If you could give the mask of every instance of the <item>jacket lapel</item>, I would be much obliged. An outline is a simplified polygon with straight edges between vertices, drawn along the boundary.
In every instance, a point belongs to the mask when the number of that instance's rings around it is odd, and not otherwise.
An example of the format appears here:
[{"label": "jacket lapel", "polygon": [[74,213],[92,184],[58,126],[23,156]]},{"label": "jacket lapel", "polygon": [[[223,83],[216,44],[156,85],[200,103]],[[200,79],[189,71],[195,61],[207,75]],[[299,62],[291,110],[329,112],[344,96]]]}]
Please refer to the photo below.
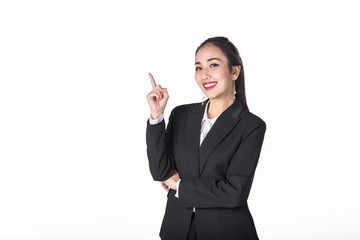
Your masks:
[{"label": "jacket lapel", "polygon": [[187,113],[187,119],[185,133],[185,143],[184,143],[186,151],[185,150],[186,155],[185,159],[187,160],[190,167],[192,176],[196,177],[200,177],[199,164],[199,150],[200,138],[201,122],[205,108],[206,104],[209,99],[207,99],[203,105],[199,104],[195,108],[191,108]]},{"label": "jacket lapel", "polygon": [[205,167],[207,161],[211,153],[222,140],[233,128],[239,120],[240,113],[243,107],[239,99],[235,99],[235,102],[224,111],[217,119],[200,146],[200,138],[201,122],[203,117],[206,104],[209,100],[208,98],[202,106],[200,103],[193,108],[188,111],[187,116],[185,146],[188,151],[186,151],[188,155],[186,158],[189,163],[193,176],[200,177]]}]

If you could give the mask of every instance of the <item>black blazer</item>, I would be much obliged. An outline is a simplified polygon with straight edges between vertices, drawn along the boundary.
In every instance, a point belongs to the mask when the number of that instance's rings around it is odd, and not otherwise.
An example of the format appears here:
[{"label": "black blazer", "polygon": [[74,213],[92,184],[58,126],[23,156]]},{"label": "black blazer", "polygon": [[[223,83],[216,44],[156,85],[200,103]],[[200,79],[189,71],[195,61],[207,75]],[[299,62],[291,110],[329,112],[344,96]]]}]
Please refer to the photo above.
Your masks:
[{"label": "black blazer", "polygon": [[220,115],[199,147],[201,122],[208,99],[203,103],[195,103],[180,105],[174,108],[171,112],[168,125],[165,130],[165,119],[160,123],[151,125],[147,119],[146,137],[147,153],[151,175],[155,181],[164,181],[173,175],[175,168],[179,173],[181,180],[179,187],[179,198],[174,196],[176,191],[171,189],[168,193],[166,208],[159,235],[161,239],[170,240],[185,240],[190,226],[193,207],[196,207],[196,224],[199,240],[254,240],[258,238],[254,222],[248,207],[247,201],[253,180],[266,129],[266,124],[261,118],[246,110],[238,99]]}]

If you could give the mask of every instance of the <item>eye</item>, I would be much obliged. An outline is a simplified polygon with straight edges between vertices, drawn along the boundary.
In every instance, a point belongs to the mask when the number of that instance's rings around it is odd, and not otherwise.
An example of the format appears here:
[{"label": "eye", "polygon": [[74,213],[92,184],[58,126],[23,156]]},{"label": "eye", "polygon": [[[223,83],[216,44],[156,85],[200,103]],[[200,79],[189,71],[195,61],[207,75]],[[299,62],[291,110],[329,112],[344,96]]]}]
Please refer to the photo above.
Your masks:
[{"label": "eye", "polygon": [[219,64],[213,63],[209,66],[214,66],[215,67],[219,66]]},{"label": "eye", "polygon": [[201,69],[201,67],[196,67],[195,70],[196,71],[198,71],[199,68]]}]

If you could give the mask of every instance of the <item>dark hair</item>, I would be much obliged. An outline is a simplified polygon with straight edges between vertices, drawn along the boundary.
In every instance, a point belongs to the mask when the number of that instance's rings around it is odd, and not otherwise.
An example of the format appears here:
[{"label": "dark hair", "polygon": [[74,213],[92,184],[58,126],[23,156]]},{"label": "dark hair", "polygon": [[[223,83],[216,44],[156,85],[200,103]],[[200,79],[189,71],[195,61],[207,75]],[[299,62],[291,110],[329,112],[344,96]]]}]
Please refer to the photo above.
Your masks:
[{"label": "dark hair", "polygon": [[204,47],[206,44],[210,44],[219,48],[224,54],[227,58],[229,71],[232,72],[232,66],[236,66],[240,65],[241,68],[240,73],[238,77],[235,82],[235,90],[236,92],[235,97],[240,100],[243,106],[249,111],[249,109],[247,105],[245,92],[244,69],[242,61],[242,60],[238,51],[234,44],[227,39],[229,38],[223,37],[214,37],[206,39],[196,50],[195,55],[195,56],[200,48]]}]

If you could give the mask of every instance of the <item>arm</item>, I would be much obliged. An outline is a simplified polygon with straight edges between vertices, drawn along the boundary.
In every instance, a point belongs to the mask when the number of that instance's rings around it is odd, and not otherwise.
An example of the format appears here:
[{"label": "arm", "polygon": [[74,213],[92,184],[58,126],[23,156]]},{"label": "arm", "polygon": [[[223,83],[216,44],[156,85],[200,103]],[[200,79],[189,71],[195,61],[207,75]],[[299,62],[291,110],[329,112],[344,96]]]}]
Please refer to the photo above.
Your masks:
[{"label": "arm", "polygon": [[156,124],[150,124],[150,119],[147,120],[146,139],[147,149],[147,153],[149,164],[149,168],[152,176],[155,181],[165,181],[173,175],[174,171],[174,157],[172,151],[172,139],[174,111],[176,109],[173,109],[169,118],[169,122],[165,130],[165,120],[162,121]]},{"label": "arm", "polygon": [[219,207],[226,207],[228,208],[240,206],[246,203],[250,190],[261,149],[266,129],[266,124],[262,121],[260,122],[250,123],[249,130],[237,149],[228,167],[225,180],[220,180],[212,178],[182,178],[181,183],[181,187],[176,191],[181,197],[177,199],[186,207],[212,208]]}]

